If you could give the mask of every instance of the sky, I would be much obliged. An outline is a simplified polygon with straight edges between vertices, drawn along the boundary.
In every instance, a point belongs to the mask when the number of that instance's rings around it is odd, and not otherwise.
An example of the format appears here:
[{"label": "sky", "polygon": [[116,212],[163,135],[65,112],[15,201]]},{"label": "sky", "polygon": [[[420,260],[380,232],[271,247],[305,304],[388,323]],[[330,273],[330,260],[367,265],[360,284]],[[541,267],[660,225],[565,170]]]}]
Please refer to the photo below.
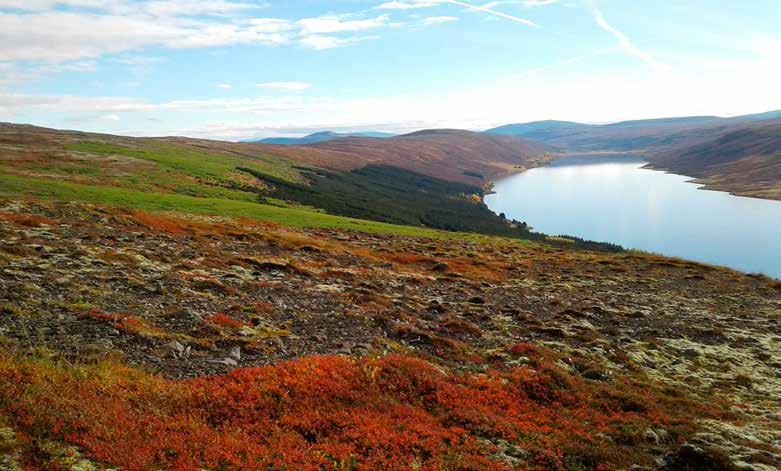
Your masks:
[{"label": "sky", "polygon": [[297,136],[324,130],[408,132],[428,128],[484,129],[503,124],[551,119],[598,123],[647,118],[698,115],[730,116],[781,109],[781,2],[777,0],[388,0],[0,0],[0,121],[137,136],[179,135],[230,140],[275,136]]}]

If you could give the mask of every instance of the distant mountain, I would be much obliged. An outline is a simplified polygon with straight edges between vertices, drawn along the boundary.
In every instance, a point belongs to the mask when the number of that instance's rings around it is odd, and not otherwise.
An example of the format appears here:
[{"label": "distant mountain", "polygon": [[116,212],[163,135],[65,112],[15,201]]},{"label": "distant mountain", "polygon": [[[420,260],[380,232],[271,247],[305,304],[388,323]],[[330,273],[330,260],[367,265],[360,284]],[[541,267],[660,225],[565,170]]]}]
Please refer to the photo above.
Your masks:
[{"label": "distant mountain", "polygon": [[591,127],[591,125],[568,121],[544,120],[546,121],[538,121],[521,124],[514,124],[506,125],[487,130],[486,133],[497,135],[510,135],[519,136],[530,139],[544,141],[547,139],[555,136],[562,132],[568,133],[573,132]]},{"label": "distant mountain", "polygon": [[659,118],[655,119],[631,120],[603,125],[603,127],[610,128],[653,126],[659,126],[694,125],[712,122],[716,120],[723,119],[716,116],[692,116],[688,117]]},{"label": "distant mountain", "polygon": [[593,125],[564,121],[540,121],[522,124],[513,124],[487,130],[485,133],[499,135],[513,135],[538,141],[562,151],[570,152],[625,151],[654,153],[672,149],[679,146],[693,144],[711,139],[731,129],[735,129],[748,123],[777,118],[781,118],[781,110],[763,113],[725,118],[713,116],[699,116],[653,119],[626,121],[602,125]]},{"label": "distant mountain", "polygon": [[777,119],[781,119],[781,110],[776,110],[763,113],[753,114],[738,116],[732,119],[753,121],[768,120]]},{"label": "distant mountain", "polygon": [[396,134],[381,132],[367,132],[345,133],[340,133],[328,131],[314,133],[300,138],[271,138],[248,140],[242,142],[259,142],[267,144],[284,145],[304,145],[351,137],[384,138],[392,137]]}]

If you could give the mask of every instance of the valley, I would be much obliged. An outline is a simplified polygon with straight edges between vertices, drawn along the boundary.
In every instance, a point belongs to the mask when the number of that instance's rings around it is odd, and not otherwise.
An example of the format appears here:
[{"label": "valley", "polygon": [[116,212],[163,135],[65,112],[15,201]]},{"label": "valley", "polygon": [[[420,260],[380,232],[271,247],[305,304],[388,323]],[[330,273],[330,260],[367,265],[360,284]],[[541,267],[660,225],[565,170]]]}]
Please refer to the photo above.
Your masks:
[{"label": "valley", "polygon": [[668,171],[695,178],[708,189],[729,192],[736,195],[780,200],[781,178],[778,173],[781,168],[781,111],[725,118],[710,116],[631,121],[602,125],[591,125],[565,121],[546,121],[504,126],[485,131],[490,134],[518,136],[543,143],[560,152],[572,154],[611,153],[633,153],[650,161],[649,168]]},{"label": "valley", "polygon": [[180,138],[136,138],[4,124],[0,126],[0,366],[5,381],[0,386],[0,463],[7,468],[160,469],[354,468],[509,469],[772,469],[780,463],[778,415],[781,285],[774,279],[678,259],[629,251],[617,245],[535,232],[523,222],[492,213],[483,201],[487,185],[498,176],[545,164],[557,156],[546,144],[464,131],[428,131],[385,139],[349,138],[300,147]]},{"label": "valley", "polygon": [[548,0],[0,0],[0,471],[781,471],[781,100],[781,11],[778,0],[641,2]]}]

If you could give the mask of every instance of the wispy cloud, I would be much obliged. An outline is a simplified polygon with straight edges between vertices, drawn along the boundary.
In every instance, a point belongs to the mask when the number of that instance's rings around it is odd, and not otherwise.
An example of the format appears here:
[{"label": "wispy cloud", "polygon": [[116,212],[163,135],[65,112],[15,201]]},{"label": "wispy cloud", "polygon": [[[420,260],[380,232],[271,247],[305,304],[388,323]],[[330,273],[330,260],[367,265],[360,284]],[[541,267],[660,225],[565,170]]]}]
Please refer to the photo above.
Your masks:
[{"label": "wispy cloud", "polygon": [[171,49],[209,48],[236,45],[251,45],[271,47],[290,45],[321,50],[344,46],[374,38],[367,32],[396,26],[387,14],[369,15],[365,12],[353,14],[329,15],[299,18],[265,18],[253,16],[253,11],[266,5],[262,2],[219,0],[150,0],[142,1],[114,0],[0,0],[0,61],[35,61],[62,62],[137,51],[149,47],[161,47]]},{"label": "wispy cloud", "polygon": [[421,25],[426,26],[441,24],[458,21],[460,18],[453,16],[432,16],[423,18],[420,22]]},{"label": "wispy cloud", "polygon": [[439,6],[445,1],[443,0],[395,0],[391,1],[385,2],[377,6],[376,9],[393,10],[407,10],[425,8],[429,8]]},{"label": "wispy cloud", "polygon": [[499,6],[508,5],[518,5],[522,6],[526,8],[531,8],[545,6],[554,4],[559,3],[559,0],[501,0],[497,1],[492,1],[481,6],[492,9]]},{"label": "wispy cloud", "polygon": [[357,19],[353,19],[346,15],[326,15],[318,17],[302,19],[297,22],[303,35],[318,34],[328,34],[350,32],[357,32],[375,29],[390,25],[390,19],[388,15],[381,15],[373,18]]},{"label": "wispy cloud", "polygon": [[540,28],[541,26],[530,20],[498,11],[488,7],[475,5],[457,0],[444,0],[448,3],[458,5],[473,10],[482,12],[512,21],[536,28]]},{"label": "wispy cloud", "polygon": [[221,84],[217,84],[216,87],[221,89],[226,90],[232,89],[232,84],[222,83]]},{"label": "wispy cloud", "polygon": [[529,26],[538,28],[541,26],[531,20],[495,10],[494,7],[506,4],[519,4],[527,7],[547,5],[558,2],[555,0],[509,0],[489,2],[483,5],[478,5],[458,0],[395,0],[380,4],[376,9],[395,10],[406,10],[435,7],[450,4],[464,7],[472,11],[485,13]]},{"label": "wispy cloud", "polygon": [[280,90],[295,91],[299,91],[308,89],[312,87],[311,83],[296,81],[282,81],[278,82],[273,82],[259,83],[255,85],[260,88]]},{"label": "wispy cloud", "polygon": [[654,72],[659,73],[666,72],[671,68],[667,65],[657,60],[649,54],[635,46],[625,34],[608,23],[600,9],[594,3],[589,1],[589,4],[593,12],[596,23],[602,29],[608,32],[614,36],[618,42],[619,46],[627,53],[639,59],[650,67]]}]

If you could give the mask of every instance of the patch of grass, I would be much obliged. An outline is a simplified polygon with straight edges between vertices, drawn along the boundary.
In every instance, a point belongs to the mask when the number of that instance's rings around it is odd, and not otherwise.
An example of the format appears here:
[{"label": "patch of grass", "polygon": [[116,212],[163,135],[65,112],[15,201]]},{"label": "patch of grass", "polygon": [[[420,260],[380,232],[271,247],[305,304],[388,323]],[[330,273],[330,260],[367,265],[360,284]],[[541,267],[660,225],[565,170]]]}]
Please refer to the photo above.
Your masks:
[{"label": "patch of grass", "polygon": [[66,150],[99,154],[119,155],[151,161],[157,164],[162,168],[180,172],[198,178],[220,182],[231,182],[230,174],[234,172],[237,166],[247,166],[285,180],[296,181],[298,173],[289,161],[280,157],[261,155],[252,158],[227,155],[218,155],[206,152],[187,146],[152,141],[145,143],[144,148],[132,148],[111,143],[94,141],[84,141],[65,145]]},{"label": "patch of grass", "polygon": [[321,208],[332,214],[397,224],[413,225],[458,232],[470,232],[516,238],[543,241],[556,245],[611,252],[621,252],[621,247],[613,244],[593,242],[566,236],[550,239],[544,235],[530,231],[525,223],[517,221],[508,221],[504,216],[493,213],[480,199],[485,194],[481,188],[457,182],[450,182],[414,172],[386,165],[370,165],[348,172],[340,172],[300,168],[303,177],[308,180],[308,185],[283,180],[247,167],[237,168],[254,176],[267,187],[262,193],[266,196]]},{"label": "patch of grass", "polygon": [[444,239],[455,238],[476,241],[502,242],[497,239],[474,234],[452,233],[419,227],[403,226],[336,216],[318,212],[219,198],[201,198],[183,195],[135,191],[121,188],[81,184],[9,175],[0,173],[0,195],[9,197],[22,195],[49,200],[86,202],[124,208],[131,208],[152,211],[175,211],[187,213],[242,217],[259,221],[273,222],[293,227],[328,228],[353,230],[369,233],[403,235]]}]

